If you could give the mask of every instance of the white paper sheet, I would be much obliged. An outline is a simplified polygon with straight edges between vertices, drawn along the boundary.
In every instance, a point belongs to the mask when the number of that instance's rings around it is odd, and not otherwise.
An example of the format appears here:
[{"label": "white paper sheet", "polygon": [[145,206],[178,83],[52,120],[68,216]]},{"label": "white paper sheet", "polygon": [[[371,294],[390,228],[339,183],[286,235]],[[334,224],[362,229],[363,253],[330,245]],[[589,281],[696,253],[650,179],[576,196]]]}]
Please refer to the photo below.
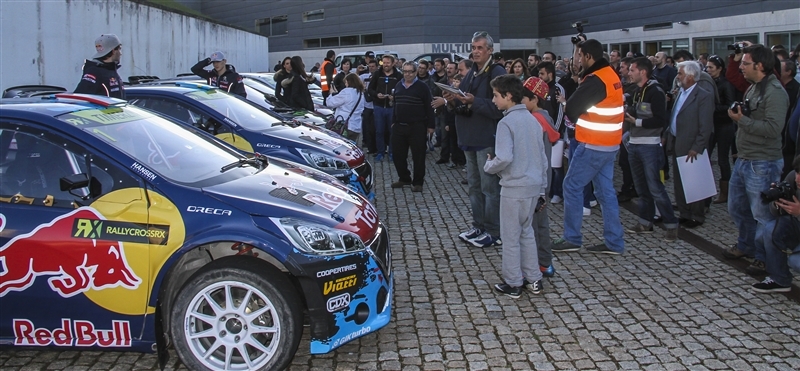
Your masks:
[{"label": "white paper sheet", "polygon": [[697,159],[692,162],[686,162],[687,156],[681,156],[676,159],[683,186],[686,202],[690,203],[708,198],[717,194],[712,170],[707,150],[701,154],[697,155]]},{"label": "white paper sheet", "polygon": [[551,156],[551,168],[560,168],[563,166],[564,148],[564,140],[559,140],[554,144],[552,145]]}]

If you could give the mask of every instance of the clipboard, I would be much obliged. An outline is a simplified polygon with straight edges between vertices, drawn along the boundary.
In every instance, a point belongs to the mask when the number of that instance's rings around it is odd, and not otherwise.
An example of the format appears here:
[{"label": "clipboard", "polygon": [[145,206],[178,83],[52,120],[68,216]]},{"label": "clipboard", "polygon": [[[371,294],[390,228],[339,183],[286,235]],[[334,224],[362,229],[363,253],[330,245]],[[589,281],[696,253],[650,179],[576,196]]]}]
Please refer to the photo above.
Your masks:
[{"label": "clipboard", "polygon": [[434,82],[441,90],[446,91],[453,94],[462,96],[466,96],[464,92],[451,86],[437,82]]}]

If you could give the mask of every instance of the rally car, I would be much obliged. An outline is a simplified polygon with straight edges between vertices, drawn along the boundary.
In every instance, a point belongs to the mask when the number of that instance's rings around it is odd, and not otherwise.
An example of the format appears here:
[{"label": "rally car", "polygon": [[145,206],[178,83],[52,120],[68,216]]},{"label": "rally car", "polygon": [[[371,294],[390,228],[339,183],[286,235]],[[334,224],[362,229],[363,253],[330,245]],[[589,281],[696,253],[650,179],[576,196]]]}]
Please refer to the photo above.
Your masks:
[{"label": "rally car", "polygon": [[244,156],[242,152],[193,128],[178,124],[117,99],[75,94],[59,94],[45,98],[0,99],[0,322],[0,345],[87,348],[159,352],[163,366],[171,344],[188,369],[237,370],[280,370],[290,362],[302,337],[304,320],[310,325],[310,353],[326,353],[349,341],[385,326],[390,321],[393,286],[388,234],[370,201],[325,174],[271,161],[259,154]]},{"label": "rally car", "polygon": [[126,88],[126,97],[131,104],[157,112],[185,124],[210,133],[242,150],[262,154],[308,165],[334,176],[369,199],[374,200],[372,167],[361,150],[352,142],[323,128],[288,123],[270,115],[251,103],[211,86],[187,82],[177,81],[170,83],[136,85]]}]

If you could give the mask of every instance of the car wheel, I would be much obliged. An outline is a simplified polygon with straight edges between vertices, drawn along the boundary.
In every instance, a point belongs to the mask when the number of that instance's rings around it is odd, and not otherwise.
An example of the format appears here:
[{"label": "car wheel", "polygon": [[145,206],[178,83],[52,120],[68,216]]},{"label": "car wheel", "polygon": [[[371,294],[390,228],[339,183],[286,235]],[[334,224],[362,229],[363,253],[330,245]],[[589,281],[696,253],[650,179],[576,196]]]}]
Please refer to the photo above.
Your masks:
[{"label": "car wheel", "polygon": [[215,262],[195,274],[182,288],[171,311],[170,328],[176,351],[185,365],[191,370],[268,370],[285,368],[294,356],[302,334],[302,309],[290,281],[279,272],[271,270],[256,262],[244,262],[240,259],[227,262]]}]

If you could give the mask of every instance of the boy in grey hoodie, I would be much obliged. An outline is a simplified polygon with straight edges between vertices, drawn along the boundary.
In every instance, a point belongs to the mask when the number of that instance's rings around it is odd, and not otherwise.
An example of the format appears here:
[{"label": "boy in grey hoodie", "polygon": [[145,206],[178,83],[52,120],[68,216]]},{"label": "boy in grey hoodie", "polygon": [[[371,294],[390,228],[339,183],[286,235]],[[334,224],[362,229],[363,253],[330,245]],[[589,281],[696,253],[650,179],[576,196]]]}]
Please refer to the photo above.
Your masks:
[{"label": "boy in grey hoodie", "polygon": [[541,293],[541,282],[542,274],[538,265],[537,247],[532,224],[537,203],[544,203],[547,184],[547,160],[541,139],[543,135],[541,126],[522,103],[523,91],[522,82],[513,75],[502,75],[491,81],[494,96],[492,101],[505,116],[498,124],[495,140],[495,155],[488,154],[488,159],[484,167],[485,172],[499,175],[501,188],[500,213],[500,229],[503,240],[502,269],[503,282],[494,286],[496,290],[513,298],[518,298],[524,286],[536,294]]}]

